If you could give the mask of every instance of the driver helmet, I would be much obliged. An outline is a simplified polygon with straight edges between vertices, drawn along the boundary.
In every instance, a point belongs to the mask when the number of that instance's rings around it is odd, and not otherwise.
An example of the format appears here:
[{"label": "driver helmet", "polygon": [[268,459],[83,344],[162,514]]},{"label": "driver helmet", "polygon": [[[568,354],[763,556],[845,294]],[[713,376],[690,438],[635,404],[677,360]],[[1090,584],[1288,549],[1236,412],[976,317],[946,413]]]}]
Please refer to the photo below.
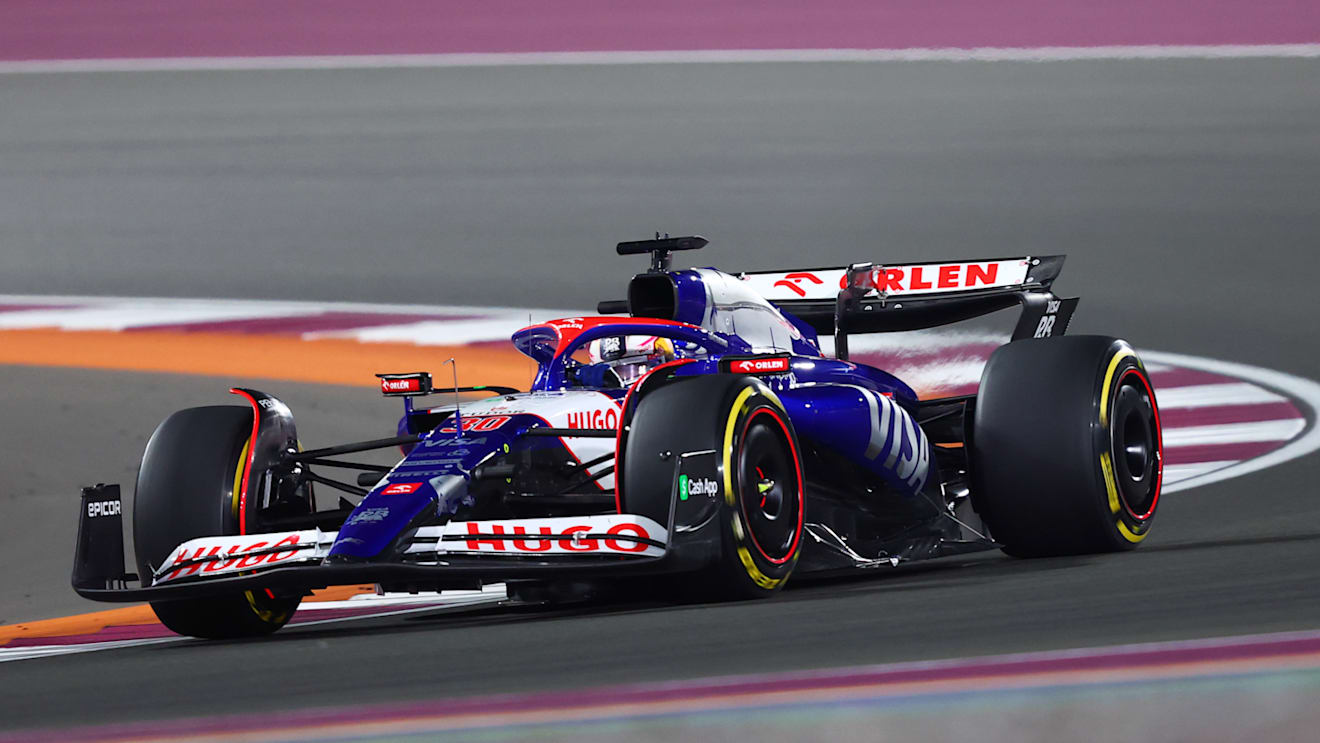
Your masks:
[{"label": "driver helmet", "polygon": [[674,344],[670,339],[653,336],[611,336],[592,341],[588,346],[588,355],[591,363],[607,363],[618,377],[623,386],[628,386],[650,370],[664,363],[674,360],[676,356]]}]

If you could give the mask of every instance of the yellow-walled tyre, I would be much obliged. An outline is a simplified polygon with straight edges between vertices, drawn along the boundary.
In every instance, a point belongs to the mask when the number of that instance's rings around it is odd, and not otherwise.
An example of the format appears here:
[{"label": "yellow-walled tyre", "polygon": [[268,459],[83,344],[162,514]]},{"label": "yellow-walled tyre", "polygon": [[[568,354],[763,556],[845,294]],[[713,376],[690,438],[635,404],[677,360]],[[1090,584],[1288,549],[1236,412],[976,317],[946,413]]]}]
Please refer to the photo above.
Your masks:
[{"label": "yellow-walled tyre", "polygon": [[780,401],[766,385],[753,377],[721,374],[680,380],[645,395],[638,404],[625,445],[621,499],[622,512],[643,514],[663,522],[668,518],[674,473],[673,461],[662,456],[664,452],[715,450],[717,462],[720,544],[718,560],[698,580],[705,596],[721,599],[768,597],[784,587],[796,566],[802,546],[805,507],[801,453],[794,431]]},{"label": "yellow-walled tyre", "polygon": [[1102,336],[1074,336],[1016,341],[997,349],[985,366],[976,402],[970,456],[974,505],[1006,553],[1023,557],[1110,552],[1134,549],[1149,535],[1159,501],[1162,473],[1162,442],[1157,401],[1149,377],[1135,351],[1123,340]]},{"label": "yellow-walled tyre", "polygon": [[[197,537],[239,534],[238,510],[234,507],[252,429],[252,411],[246,407],[213,406],[180,410],[163,421],[148,442],[138,474],[133,513],[134,541],[139,573],[148,582],[154,568],[160,566],[180,543]],[[262,589],[214,597],[150,602],[157,617],[168,629],[183,635],[206,638],[233,638],[266,635],[284,626],[300,604],[301,597],[277,596]]]}]

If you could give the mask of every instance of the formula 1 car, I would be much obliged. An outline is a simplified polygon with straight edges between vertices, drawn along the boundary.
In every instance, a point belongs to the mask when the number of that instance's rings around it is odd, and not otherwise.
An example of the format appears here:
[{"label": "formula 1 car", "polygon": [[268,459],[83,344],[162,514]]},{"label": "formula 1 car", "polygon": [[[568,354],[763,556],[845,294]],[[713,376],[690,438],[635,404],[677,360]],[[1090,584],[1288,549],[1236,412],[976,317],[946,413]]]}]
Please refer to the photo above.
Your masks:
[{"label": "formula 1 car", "polygon": [[[259,635],[279,629],[313,588],[373,582],[386,591],[442,591],[504,581],[515,598],[563,586],[638,584],[697,588],[713,599],[772,596],[794,575],[884,566],[989,548],[1025,557],[1128,550],[1148,536],[1159,500],[1162,458],[1159,413],[1149,378],[1133,348],[1115,337],[1063,337],[1078,300],[1051,293],[1064,256],[730,274],[711,268],[673,270],[671,254],[705,246],[703,237],[658,238],[616,246],[620,255],[650,254],[650,269],[631,278],[625,300],[601,302],[598,316],[564,318],[523,328],[512,335],[513,346],[539,364],[529,391],[487,386],[436,388],[429,373],[379,374],[383,394],[403,397],[404,414],[393,437],[302,451],[293,416],[282,401],[252,389],[233,389],[248,405],[190,408],[169,416],[149,439],[137,479],[133,513],[137,574],[125,572],[119,487],[105,484],[84,489],[73,586],[83,597],[105,601],[148,600],[163,624],[181,634],[211,638]],[[885,371],[849,360],[849,335],[930,328],[1017,306],[1022,310],[1011,339],[989,357],[976,395],[921,400],[908,384]],[[405,453],[392,468],[342,459],[344,455],[395,446]],[[328,488],[347,492],[335,510],[318,509],[314,492]],[[358,469],[357,485],[322,473]],[[422,408],[413,401],[428,394],[453,402]],[[833,334],[833,356],[823,354],[820,334]]]}]

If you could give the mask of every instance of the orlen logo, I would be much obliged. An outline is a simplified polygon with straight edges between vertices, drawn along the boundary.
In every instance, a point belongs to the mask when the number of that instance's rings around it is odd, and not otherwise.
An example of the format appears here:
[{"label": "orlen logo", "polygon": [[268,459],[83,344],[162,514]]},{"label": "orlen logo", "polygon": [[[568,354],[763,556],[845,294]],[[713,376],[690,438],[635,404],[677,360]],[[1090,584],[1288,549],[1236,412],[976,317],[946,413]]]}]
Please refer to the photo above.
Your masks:
[{"label": "orlen logo", "polygon": [[597,429],[618,428],[619,410],[612,408],[571,413],[567,414],[567,427],[574,429]]},{"label": "orlen logo", "polygon": [[825,283],[814,274],[809,272],[793,272],[787,274],[781,279],[775,282],[773,286],[787,288],[802,297],[806,296],[807,292],[801,288],[800,282],[806,281],[814,285],[819,285]]},{"label": "orlen logo", "polygon": [[[997,285],[1000,264],[996,262],[949,264],[937,266],[922,266],[874,269],[872,279],[875,290],[885,293],[939,289],[972,289],[980,287],[991,287]],[[846,288],[847,276],[846,271],[839,283],[841,289]]]},{"label": "orlen logo", "polygon": [[784,373],[790,370],[790,359],[786,357],[775,357],[773,358],[751,359],[738,359],[730,361],[730,371],[734,373],[745,374]]},{"label": "orlen logo", "polygon": [[[271,565],[290,560],[297,555],[299,550],[295,549],[284,551],[264,551],[299,545],[299,538],[298,534],[291,534],[272,545],[265,541],[259,541],[244,547],[231,547],[225,554],[227,558],[210,560],[203,562],[191,562],[204,558],[215,558],[221,554],[221,547],[217,545],[210,548],[199,547],[190,553],[186,550],[180,550],[175,556],[170,566],[180,566],[169,572],[162,580],[172,580],[181,576],[211,573],[232,569],[247,569],[263,565]],[[246,554],[261,550],[261,554]]]},{"label": "orlen logo", "polygon": [[410,482],[406,483],[398,483],[392,484],[385,488],[381,493],[383,495],[400,495],[411,494],[415,492],[421,487],[422,483],[418,482]]},{"label": "orlen logo", "polygon": [[549,550],[554,542],[558,542],[560,549],[577,552],[591,552],[608,551],[629,553],[646,551],[646,543],[609,538],[613,536],[628,535],[648,539],[652,538],[644,526],[634,523],[619,523],[608,528],[604,539],[587,539],[583,535],[591,531],[592,527],[588,525],[571,525],[556,532],[549,526],[538,527],[539,535],[529,535],[524,526],[513,526],[511,532],[506,532],[504,525],[497,523],[467,522],[466,527],[469,537],[466,541],[466,549],[476,551],[517,552],[540,552]]},{"label": "orlen logo", "polygon": [[564,318],[547,323],[558,330],[584,330],[583,317],[573,317],[571,318]]},{"label": "orlen logo", "polygon": [[108,500],[110,501],[92,502],[87,503],[87,513],[89,518],[121,515],[121,502],[117,500]]},{"label": "orlen logo", "polygon": [[381,378],[381,387],[383,392],[418,392],[421,388],[421,381],[417,378],[407,378],[399,379]]}]

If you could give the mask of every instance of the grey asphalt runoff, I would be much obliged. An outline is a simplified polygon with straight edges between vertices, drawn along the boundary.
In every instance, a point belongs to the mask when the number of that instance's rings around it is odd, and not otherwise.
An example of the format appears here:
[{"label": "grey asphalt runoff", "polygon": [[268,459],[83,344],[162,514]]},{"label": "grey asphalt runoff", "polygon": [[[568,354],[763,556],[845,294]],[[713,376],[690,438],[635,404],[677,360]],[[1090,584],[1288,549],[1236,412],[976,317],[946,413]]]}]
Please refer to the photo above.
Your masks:
[{"label": "grey asphalt runoff", "polygon": [[[695,263],[744,270],[927,258],[1069,253],[1060,291],[1084,296],[1072,331],[1121,334],[1140,346],[1240,361],[1320,379],[1314,324],[1320,239],[1320,60],[1172,60],[1022,63],[769,64],[473,69],[83,74],[0,77],[0,291],[572,306],[618,297],[637,260],[613,257],[612,243],[657,231],[704,233],[713,243]],[[70,699],[89,720],[103,721],[403,700],[1318,627],[1320,612],[1320,504],[1314,496],[1320,461],[1314,456],[1247,477],[1168,496],[1152,537],[1134,554],[1028,561],[985,555],[795,588],[766,603],[675,606],[628,603],[586,609],[447,612],[295,630],[254,642],[189,642],[0,664],[0,728],[67,723]],[[4,508],[3,537],[0,615],[16,620],[96,608],[67,592],[76,486],[98,480],[128,481],[152,425],[176,406],[220,401],[227,380],[6,367],[2,379]],[[378,434],[393,424],[393,407],[360,390],[282,385],[311,444]]]}]

